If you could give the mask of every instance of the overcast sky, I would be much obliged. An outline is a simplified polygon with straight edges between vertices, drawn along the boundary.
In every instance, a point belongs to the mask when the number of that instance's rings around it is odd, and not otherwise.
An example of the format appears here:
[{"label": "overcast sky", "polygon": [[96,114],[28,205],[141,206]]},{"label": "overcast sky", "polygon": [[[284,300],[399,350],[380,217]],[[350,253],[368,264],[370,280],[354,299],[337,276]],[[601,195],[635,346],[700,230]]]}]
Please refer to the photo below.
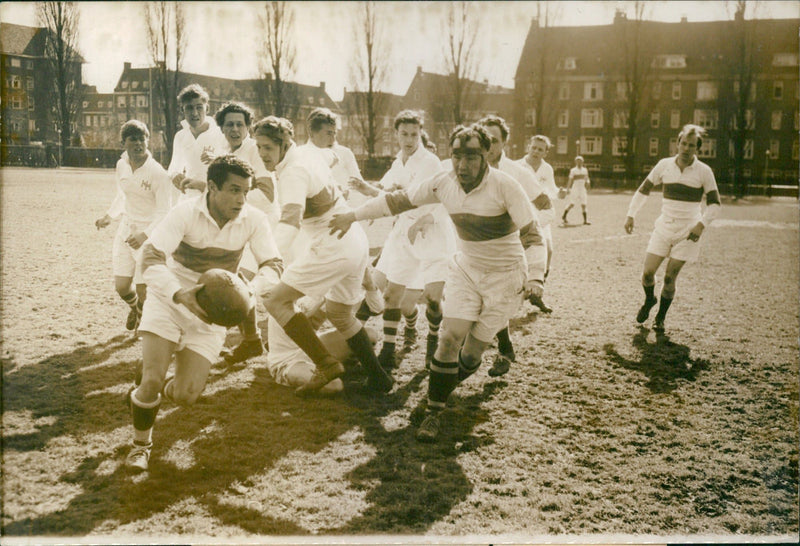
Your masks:
[{"label": "overcast sky", "polygon": [[[258,13],[264,2],[187,2],[188,50],[184,65],[186,71],[232,78],[259,77]],[[314,86],[323,80],[333,100],[341,100],[344,87],[352,88],[353,39],[358,2],[297,2],[292,4],[295,12],[295,42],[297,65],[293,80]],[[84,69],[84,82],[97,86],[100,92],[112,92],[126,60],[139,67],[149,65],[142,4],[137,2],[81,2],[80,50],[87,62]],[[391,48],[386,91],[404,95],[418,65],[426,71],[445,73],[443,23],[448,2],[378,2],[378,15],[384,19],[386,36]],[[531,20],[537,14],[537,2],[496,2],[471,2],[480,16],[480,30],[476,46],[476,58],[481,59],[477,77],[498,85],[513,87],[513,77]],[[649,19],[676,23],[684,15],[691,21],[729,19],[733,2],[717,1],[650,1],[648,5]],[[630,10],[632,2],[598,1],[551,2],[546,7],[557,15],[556,25],[599,25],[611,23],[616,9]],[[758,18],[800,18],[800,1],[788,0],[750,2]],[[1,2],[0,21],[36,26],[34,2]]]}]

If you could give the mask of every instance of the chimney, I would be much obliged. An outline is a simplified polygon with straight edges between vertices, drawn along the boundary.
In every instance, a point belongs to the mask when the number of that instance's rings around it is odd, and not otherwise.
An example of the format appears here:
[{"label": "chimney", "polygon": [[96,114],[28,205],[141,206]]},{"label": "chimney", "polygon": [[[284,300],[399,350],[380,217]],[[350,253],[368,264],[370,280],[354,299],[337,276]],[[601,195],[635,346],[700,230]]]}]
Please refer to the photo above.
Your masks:
[{"label": "chimney", "polygon": [[321,81],[319,84],[319,89],[324,92],[325,92],[325,89],[326,85],[324,81]]},{"label": "chimney", "polygon": [[686,23],[688,22],[688,18],[686,14],[682,14],[680,22],[682,23]]},{"label": "chimney", "polygon": [[417,67],[417,74],[422,74],[422,68],[419,64]]},{"label": "chimney", "polygon": [[131,68],[131,62],[124,62],[124,71],[129,71]]},{"label": "chimney", "polygon": [[615,12],[614,21],[614,23],[617,23],[622,22],[627,20],[627,16],[625,12],[622,8],[617,8]]}]

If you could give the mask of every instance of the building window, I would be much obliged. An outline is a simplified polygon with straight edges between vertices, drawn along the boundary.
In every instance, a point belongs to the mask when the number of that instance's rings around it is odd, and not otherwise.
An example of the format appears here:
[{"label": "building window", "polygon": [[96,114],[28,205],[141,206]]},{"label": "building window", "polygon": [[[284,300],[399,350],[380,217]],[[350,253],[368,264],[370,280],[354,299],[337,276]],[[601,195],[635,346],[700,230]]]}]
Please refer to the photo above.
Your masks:
[{"label": "building window", "polygon": [[21,67],[21,60],[17,58],[11,58],[11,66],[14,67]]},{"label": "building window", "polygon": [[771,139],[769,145],[770,159],[774,160],[779,159],[780,145],[779,140],[775,139]]},{"label": "building window", "polygon": [[612,156],[622,156],[625,154],[627,146],[627,137],[616,136],[612,138]]},{"label": "building window", "polygon": [[604,112],[600,109],[583,109],[581,115],[581,127],[586,128],[602,128],[603,124],[603,118],[602,113]]},{"label": "building window", "polygon": [[122,108],[126,107],[126,97],[123,95],[119,95],[117,98],[117,107]]},{"label": "building window", "polygon": [[676,109],[670,111],[670,128],[676,129],[675,128],[680,128],[680,110],[674,110]]},{"label": "building window", "polygon": [[148,102],[147,97],[146,95],[137,95],[136,100],[136,106],[139,107],[146,107],[148,106]]},{"label": "building window", "polygon": [[28,109],[32,111],[33,110],[35,110],[35,101],[34,96],[30,95],[28,97]]},{"label": "building window", "polygon": [[696,109],[694,112],[694,124],[698,125],[706,129],[718,129],[718,110],[706,110]]},{"label": "building window", "polygon": [[698,151],[698,157],[703,158],[716,158],[716,139],[712,139],[704,138],[702,142],[702,146]]},{"label": "building window", "polygon": [[15,121],[12,121],[10,124],[11,128],[13,132],[17,132],[20,130],[20,126],[19,122]]},{"label": "building window", "polygon": [[33,77],[30,77],[30,76],[26,78],[26,88],[29,90],[33,90],[34,88],[34,81]]},{"label": "building window", "polygon": [[567,128],[569,124],[569,110],[560,110],[558,114],[557,122],[558,128]]},{"label": "building window", "polygon": [[106,116],[98,116],[99,122],[100,127],[105,127],[106,125]]},{"label": "building window", "polygon": [[114,103],[110,100],[108,101],[107,102],[107,108],[111,109],[113,104]]},{"label": "building window", "polygon": [[[755,130],[755,111],[752,109],[746,109],[745,112],[745,130]],[[738,130],[739,126],[738,121],[738,116],[734,115],[732,121],[732,125],[733,129]]]},{"label": "building window", "polygon": [[566,155],[568,152],[568,140],[567,136],[558,136],[557,138],[556,153],[560,155]]},{"label": "building window", "polygon": [[84,101],[82,102],[82,106],[84,109],[88,108],[89,104],[89,102],[88,101]]},{"label": "building window", "polygon": [[797,161],[800,157],[800,143],[797,139],[793,141],[792,150],[792,160]]},{"label": "building window", "polygon": [[602,83],[596,82],[590,82],[584,84],[584,100],[602,100],[603,96],[602,89]]},{"label": "building window", "polygon": [[797,67],[799,63],[798,54],[796,53],[776,53],[773,56],[772,66],[792,67]]},{"label": "building window", "polygon": [[583,155],[602,155],[602,137],[596,136],[589,136],[587,137],[581,137],[581,151]]},{"label": "building window", "polygon": [[98,109],[102,109],[103,105],[103,101],[97,101],[97,107]]},{"label": "building window", "polygon": [[91,116],[89,115],[84,115],[84,126],[89,127],[91,127]]},{"label": "building window", "polygon": [[700,101],[716,100],[718,97],[718,90],[716,82],[704,81],[700,81],[697,85],[697,100]]},{"label": "building window", "polygon": [[673,100],[680,100],[681,98],[681,82],[677,81],[676,81],[672,83],[672,93],[671,95]]},{"label": "building window", "polygon": [[674,138],[670,138],[669,145],[669,155],[671,156],[676,155],[677,151],[677,138],[673,137]]},{"label": "building window", "polygon": [[307,103],[313,105],[314,99],[312,96],[307,97]]},{"label": "building window", "polygon": [[744,145],[743,158],[748,160],[752,160],[754,156],[754,139],[746,139]]},{"label": "building window", "polygon": [[773,99],[779,100],[783,98],[783,81],[774,81],[773,84]]},{"label": "building window", "polygon": [[137,80],[131,82],[131,88],[133,89],[137,89],[139,84],[139,81]]},{"label": "building window", "polygon": [[650,118],[650,122],[651,128],[659,128],[660,124],[660,112],[656,111],[652,112],[651,113]]},{"label": "building window", "polygon": [[666,68],[670,69],[679,68],[686,68],[686,59],[685,55],[658,55],[653,59],[652,66],[655,68]]},{"label": "building window", "polygon": [[536,113],[535,109],[527,109],[525,112],[525,127],[531,127],[535,126],[536,122]]},{"label": "building window", "polygon": [[29,119],[28,121],[28,125],[29,133],[31,133],[31,134],[36,132],[36,120],[34,119]]},{"label": "building window", "polygon": [[629,112],[626,110],[615,110],[613,116],[613,128],[629,128]]},{"label": "building window", "polygon": [[616,92],[618,100],[627,100],[628,96],[628,86],[627,82],[616,82]]},{"label": "building window", "polygon": [[661,92],[662,88],[660,80],[655,82],[653,82],[651,92],[652,90],[652,98],[655,99],[660,99],[661,97]]},{"label": "building window", "polygon": [[771,116],[771,126],[772,130],[781,130],[783,111],[772,111]]},{"label": "building window", "polygon": [[576,57],[567,57],[560,60],[557,65],[557,70],[576,70]]},{"label": "building window", "polygon": [[652,156],[657,156],[658,154],[658,138],[649,138],[649,155]]},{"label": "building window", "polygon": [[11,78],[11,87],[15,89],[20,89],[21,87],[21,79],[20,77],[16,75],[12,75]]},{"label": "building window", "polygon": [[621,173],[626,171],[625,165],[623,164],[613,164],[612,169],[613,172],[617,173]]},{"label": "building window", "polygon": [[570,96],[570,90],[569,83],[561,83],[559,87],[559,99],[562,100],[568,100]]},{"label": "building window", "polygon": [[127,89],[128,87],[128,83],[130,83],[126,80],[123,80],[121,83],[121,88],[123,89]]},{"label": "building window", "polygon": [[12,97],[11,98],[12,108],[15,109],[22,109],[22,101],[20,97],[16,96]]},{"label": "building window", "polygon": [[[748,101],[752,102],[756,100],[756,83],[752,82],[750,85],[750,90],[749,94]],[[733,81],[733,91],[734,95],[738,97],[740,90],[740,81]]]}]

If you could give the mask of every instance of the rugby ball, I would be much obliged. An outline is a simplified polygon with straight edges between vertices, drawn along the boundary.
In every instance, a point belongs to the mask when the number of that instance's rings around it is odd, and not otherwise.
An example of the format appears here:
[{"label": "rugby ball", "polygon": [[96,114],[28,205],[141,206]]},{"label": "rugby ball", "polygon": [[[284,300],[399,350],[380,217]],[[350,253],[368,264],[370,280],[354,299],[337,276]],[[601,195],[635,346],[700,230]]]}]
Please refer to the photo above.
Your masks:
[{"label": "rugby ball", "polygon": [[243,322],[254,303],[253,293],[249,286],[238,276],[226,270],[215,268],[207,271],[200,276],[197,283],[203,286],[196,293],[197,302],[206,313],[210,321],[215,324],[227,327],[233,327]]}]

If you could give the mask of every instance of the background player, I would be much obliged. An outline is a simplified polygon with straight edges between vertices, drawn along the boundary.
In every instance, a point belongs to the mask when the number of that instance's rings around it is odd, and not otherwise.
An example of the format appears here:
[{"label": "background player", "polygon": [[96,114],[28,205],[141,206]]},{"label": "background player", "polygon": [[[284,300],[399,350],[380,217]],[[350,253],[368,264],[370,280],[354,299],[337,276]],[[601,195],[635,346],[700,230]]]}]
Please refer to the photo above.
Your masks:
[{"label": "background player", "polygon": [[141,248],[158,222],[163,218],[172,206],[172,186],[165,170],[152,156],[148,150],[149,130],[142,121],[130,120],[122,125],[120,134],[124,150],[116,166],[117,194],[107,213],[94,222],[98,230],[107,227],[114,218],[122,217],[114,239],[112,254],[112,266],[116,291],[131,308],[126,321],[126,329],[134,330],[138,327],[146,292],[141,270]]},{"label": "background player", "polygon": [[[200,287],[196,281],[207,269],[218,268],[236,272],[245,244],[249,244],[252,251],[261,266],[253,284],[257,294],[262,294],[277,283],[283,267],[265,215],[246,203],[245,197],[250,187],[253,172],[248,164],[232,155],[216,158],[208,167],[208,191],[193,199],[187,199],[175,206],[155,229],[144,249],[143,268],[149,294],[145,304],[140,330],[142,337],[143,370],[141,383],[128,395],[134,428],[134,445],[126,460],[127,466],[141,470],[147,469],[152,445],[152,430],[163,396],[181,405],[193,404],[204,388],[212,361],[216,359],[225,340],[226,328],[209,323],[195,296]],[[175,359],[175,375],[167,382],[165,378],[174,353]]]},{"label": "background player", "polygon": [[570,170],[568,179],[567,190],[569,197],[569,202],[564,211],[562,217],[563,224],[567,224],[567,215],[574,205],[579,204],[582,210],[584,225],[591,225],[587,218],[587,190],[590,184],[588,171],[584,165],[584,160],[582,156],[578,155],[575,159],[575,166]]},{"label": "background player", "polygon": [[[699,254],[699,240],[704,230],[718,214],[721,208],[718,190],[713,172],[709,166],[697,159],[696,154],[701,147],[704,128],[690,124],[683,127],[678,136],[676,156],[662,159],[655,166],[635,193],[631,201],[624,227],[626,233],[632,233],[634,226],[634,218],[643,205],[654,186],[663,185],[662,214],[657,218],[647,249],[643,268],[642,283],[645,294],[645,300],[636,317],[637,322],[641,324],[647,320],[650,311],[657,301],[654,295],[656,271],[665,258],[669,257],[665,272],[659,307],[654,323],[654,331],[663,332],[665,317],[675,295],[677,277],[685,263],[696,260]],[[707,206],[704,214],[700,206],[704,195]]]},{"label": "background player", "polygon": [[309,140],[301,147],[312,147],[322,152],[342,194],[347,198],[349,193],[350,180],[363,181],[355,156],[350,149],[338,143],[336,138],[338,119],[337,115],[327,108],[316,108],[309,113],[307,120],[307,126],[309,133]]}]

